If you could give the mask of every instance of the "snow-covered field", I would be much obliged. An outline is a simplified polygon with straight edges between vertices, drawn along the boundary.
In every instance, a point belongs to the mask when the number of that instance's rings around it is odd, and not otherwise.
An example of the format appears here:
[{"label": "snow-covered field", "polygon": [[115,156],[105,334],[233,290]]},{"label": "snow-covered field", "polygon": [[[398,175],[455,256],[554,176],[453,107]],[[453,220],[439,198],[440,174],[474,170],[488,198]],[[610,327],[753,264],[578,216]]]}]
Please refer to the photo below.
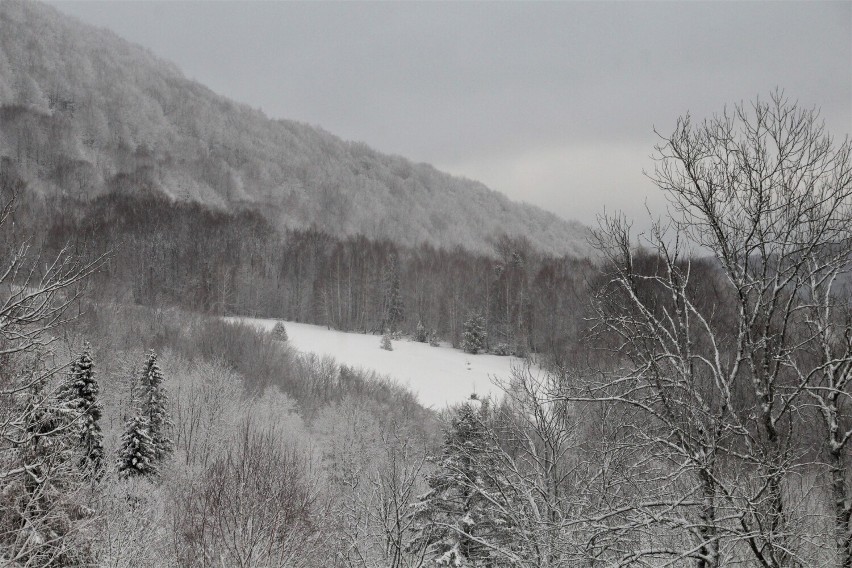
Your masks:
[{"label": "snow-covered field", "polygon": [[[393,352],[380,349],[381,336],[329,330],[322,326],[291,322],[285,322],[290,345],[301,351],[331,356],[339,363],[358,368],[367,369],[392,378],[415,392],[422,404],[438,409],[464,400],[474,392],[483,396],[499,390],[491,382],[492,376],[508,380],[514,358],[484,354],[472,355],[445,345],[434,347],[405,339],[393,342]],[[270,331],[278,320],[246,318],[227,318],[231,320],[254,325]]]}]

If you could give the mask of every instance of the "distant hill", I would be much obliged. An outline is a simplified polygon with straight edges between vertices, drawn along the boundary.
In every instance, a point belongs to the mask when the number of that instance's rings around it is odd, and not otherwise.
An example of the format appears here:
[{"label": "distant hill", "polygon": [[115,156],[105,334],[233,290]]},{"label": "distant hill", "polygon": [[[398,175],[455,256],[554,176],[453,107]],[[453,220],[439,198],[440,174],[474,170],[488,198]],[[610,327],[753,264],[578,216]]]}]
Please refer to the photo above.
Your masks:
[{"label": "distant hill", "polygon": [[475,251],[490,250],[489,239],[501,233],[526,236],[534,247],[546,253],[587,255],[586,228],[529,205],[517,203],[475,181],[454,177],[425,164],[415,164],[401,157],[382,154],[361,143],[346,142],[314,126],[286,120],[271,120],[259,111],[229,100],[188,79],[173,65],[105,30],[91,27],[40,3],[7,0],[0,2],[0,158],[13,163],[32,189],[45,194],[65,193],[85,199],[108,192],[162,192],[175,199],[196,201],[214,208],[233,210],[243,208],[259,210],[278,227],[315,227],[338,236],[361,234],[373,238],[385,237],[405,246],[423,242],[446,247],[460,245]]}]

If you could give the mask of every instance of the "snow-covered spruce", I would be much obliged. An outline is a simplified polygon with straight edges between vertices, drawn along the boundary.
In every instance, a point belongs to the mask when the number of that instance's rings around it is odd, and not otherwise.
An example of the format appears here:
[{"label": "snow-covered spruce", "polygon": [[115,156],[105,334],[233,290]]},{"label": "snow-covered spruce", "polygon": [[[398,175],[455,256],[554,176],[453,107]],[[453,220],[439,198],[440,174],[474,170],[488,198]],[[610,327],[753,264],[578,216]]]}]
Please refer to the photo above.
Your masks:
[{"label": "snow-covered spruce", "polygon": [[156,451],[154,442],[149,434],[149,424],[147,418],[139,413],[127,419],[125,431],[123,435],[117,464],[119,475],[123,477],[141,476],[150,477],[157,474]]},{"label": "snow-covered spruce", "polygon": [[431,460],[438,466],[427,478],[429,492],[419,498],[415,504],[412,519],[415,535],[410,547],[410,551],[425,550],[427,558],[442,566],[488,566],[497,565],[496,549],[510,545],[516,528],[504,512],[518,509],[522,504],[512,501],[513,493],[501,476],[494,474],[500,470],[493,449],[496,443],[488,427],[491,411],[488,400],[480,401],[475,396],[457,407],[446,430],[441,455]]},{"label": "snow-covered spruce", "polygon": [[73,422],[79,446],[83,454],[80,463],[82,469],[97,476],[102,470],[104,453],[103,448],[103,436],[99,422],[102,415],[102,405],[97,399],[100,389],[95,376],[90,344],[86,342],[81,353],[73,362],[65,382],[60,389],[59,397],[65,407],[74,415]]},{"label": "snow-covered spruce", "polygon": [[156,462],[163,462],[173,450],[173,443],[170,436],[172,425],[168,412],[168,399],[163,384],[164,378],[157,361],[156,353],[152,349],[148,356],[143,373],[141,384],[142,389],[141,398],[141,414],[147,422],[147,432],[152,442],[154,451],[154,458]]},{"label": "snow-covered spruce", "polygon": [[79,439],[74,428],[77,416],[75,410],[59,397],[60,392],[47,389],[44,380],[35,380],[27,390],[26,399],[21,408],[19,425],[25,434],[16,445],[3,453],[3,458],[6,474],[0,495],[0,562],[4,567],[8,558],[16,558],[10,566],[77,566],[90,565],[91,559],[85,546],[75,546],[74,535],[82,510],[72,498],[82,486],[82,475],[75,463]]},{"label": "snow-covered spruce", "polygon": [[383,273],[383,316],[382,329],[387,329],[391,332],[396,331],[396,326],[404,319],[404,305],[402,299],[400,288],[400,274],[399,261],[396,255],[392,255]]},{"label": "snow-covered spruce", "polygon": [[390,332],[385,332],[382,336],[380,347],[385,350],[389,351],[393,350]]},{"label": "snow-covered spruce", "polygon": [[288,336],[286,328],[283,322],[278,321],[275,325],[273,329],[273,337],[278,340],[283,341],[288,341]]},{"label": "snow-covered spruce", "polygon": [[423,324],[419,319],[413,336],[414,341],[422,343],[426,343],[429,339],[429,334],[426,328]]},{"label": "snow-covered spruce", "polygon": [[461,347],[466,352],[472,354],[476,354],[486,349],[487,343],[487,337],[485,321],[482,315],[478,313],[474,313],[464,322]]}]

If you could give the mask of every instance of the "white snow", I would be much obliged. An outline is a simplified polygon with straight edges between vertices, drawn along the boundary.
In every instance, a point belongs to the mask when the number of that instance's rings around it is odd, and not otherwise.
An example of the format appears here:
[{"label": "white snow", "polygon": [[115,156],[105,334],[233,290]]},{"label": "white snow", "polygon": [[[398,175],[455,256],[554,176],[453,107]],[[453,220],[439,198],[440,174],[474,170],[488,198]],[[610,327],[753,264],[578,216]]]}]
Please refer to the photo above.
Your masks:
[{"label": "white snow", "polygon": [[[378,374],[390,377],[415,392],[423,405],[437,409],[464,401],[473,393],[483,397],[491,393],[499,394],[499,389],[491,383],[492,376],[506,381],[510,377],[512,364],[517,358],[485,354],[471,355],[444,344],[438,347],[403,339],[392,342],[393,351],[387,351],[380,348],[381,336],[329,330],[322,326],[285,321],[289,345],[302,352],[312,352],[322,356],[331,356],[340,364],[374,371]],[[279,320],[236,317],[225,319],[255,325],[270,332]]]}]

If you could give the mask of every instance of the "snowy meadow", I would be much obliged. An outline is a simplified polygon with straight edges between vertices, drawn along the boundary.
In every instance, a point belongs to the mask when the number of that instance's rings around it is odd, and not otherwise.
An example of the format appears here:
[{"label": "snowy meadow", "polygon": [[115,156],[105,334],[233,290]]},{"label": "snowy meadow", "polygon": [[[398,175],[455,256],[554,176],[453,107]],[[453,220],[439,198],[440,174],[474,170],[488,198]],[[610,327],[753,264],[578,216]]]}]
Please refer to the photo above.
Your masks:
[{"label": "snowy meadow", "polygon": [[[289,345],[300,352],[330,357],[340,364],[389,378],[415,393],[420,404],[438,410],[462,402],[474,394],[484,398],[500,391],[492,380],[507,381],[511,375],[513,365],[523,364],[524,360],[515,357],[486,354],[471,355],[442,342],[436,348],[404,337],[392,342],[392,350],[380,349],[381,336],[331,330],[323,326],[292,322],[283,322],[286,327]],[[280,320],[242,317],[233,317],[225,319],[254,326],[270,332]]]}]

